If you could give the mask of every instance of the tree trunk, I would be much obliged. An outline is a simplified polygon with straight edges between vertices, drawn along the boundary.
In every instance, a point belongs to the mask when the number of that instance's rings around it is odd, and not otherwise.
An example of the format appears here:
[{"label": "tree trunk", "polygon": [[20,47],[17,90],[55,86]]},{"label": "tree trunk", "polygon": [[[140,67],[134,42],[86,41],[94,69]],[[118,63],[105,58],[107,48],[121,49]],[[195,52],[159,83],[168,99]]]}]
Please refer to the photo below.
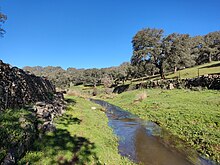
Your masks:
[{"label": "tree trunk", "polygon": [[165,79],[164,70],[163,66],[162,65],[159,67],[159,71],[161,78],[161,79]]},{"label": "tree trunk", "polygon": [[160,61],[158,65],[158,63],[155,63],[156,66],[159,70],[159,74],[160,72],[161,79],[165,79],[164,71],[163,62],[164,61]]}]

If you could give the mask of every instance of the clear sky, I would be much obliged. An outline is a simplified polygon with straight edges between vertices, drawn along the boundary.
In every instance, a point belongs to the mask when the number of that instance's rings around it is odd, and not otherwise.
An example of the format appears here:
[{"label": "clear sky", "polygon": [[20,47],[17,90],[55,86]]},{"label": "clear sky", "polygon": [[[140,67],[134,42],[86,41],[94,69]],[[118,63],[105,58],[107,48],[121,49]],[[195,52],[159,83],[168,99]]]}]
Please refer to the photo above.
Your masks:
[{"label": "clear sky", "polygon": [[0,4],[1,12],[7,15],[8,19],[3,27],[7,32],[3,38],[0,38],[0,57],[3,61],[19,67],[30,66],[60,66],[65,69],[69,67],[82,68],[100,68],[113,66],[117,66],[124,62],[129,61],[132,55],[132,46],[131,41],[133,36],[140,30],[147,27],[154,28],[161,28],[165,30],[165,34],[169,34],[174,32],[183,33],[188,33],[193,36],[206,34],[210,32],[220,30],[220,0],[125,0],[0,0]]}]

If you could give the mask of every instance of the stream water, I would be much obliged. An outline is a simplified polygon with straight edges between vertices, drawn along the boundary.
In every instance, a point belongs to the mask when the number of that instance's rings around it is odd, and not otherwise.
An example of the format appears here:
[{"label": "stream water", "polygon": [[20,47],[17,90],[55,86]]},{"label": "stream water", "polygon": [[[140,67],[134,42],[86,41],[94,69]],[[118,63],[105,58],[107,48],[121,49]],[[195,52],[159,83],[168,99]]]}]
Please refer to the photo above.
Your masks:
[{"label": "stream water", "polygon": [[101,100],[95,100],[91,99],[91,101],[101,105],[106,109],[106,113],[109,120],[109,125],[113,128],[114,132],[119,138],[119,153],[123,156],[125,156],[137,163],[141,163],[147,165],[214,165],[216,164],[201,157],[193,150],[185,146],[184,142],[170,134],[170,133],[160,127],[156,124],[152,122],[142,120],[136,116],[118,107]]}]

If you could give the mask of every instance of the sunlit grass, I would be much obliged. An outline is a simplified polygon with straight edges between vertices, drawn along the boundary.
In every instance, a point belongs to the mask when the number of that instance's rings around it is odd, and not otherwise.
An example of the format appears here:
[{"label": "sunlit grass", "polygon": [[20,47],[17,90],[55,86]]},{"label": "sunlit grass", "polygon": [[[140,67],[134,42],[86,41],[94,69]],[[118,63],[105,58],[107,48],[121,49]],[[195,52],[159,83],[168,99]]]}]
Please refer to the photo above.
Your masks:
[{"label": "sunlit grass", "polygon": [[[28,162],[31,164],[66,164],[70,163],[85,164],[133,164],[126,158],[119,156],[117,146],[118,146],[117,139],[112,130],[108,125],[108,120],[104,112],[100,111],[101,107],[83,98],[75,97],[68,97],[68,102],[72,102],[65,114],[61,117],[55,120],[57,129],[54,133],[50,133],[45,136],[34,144],[34,148],[20,161],[20,165]],[[92,109],[92,107],[96,107],[96,109]]]},{"label": "sunlit grass", "polygon": [[143,90],[139,90],[126,92],[116,96],[112,99],[106,100],[109,102],[125,109],[139,116],[144,119],[153,121],[160,124],[161,126],[166,128],[179,137],[185,141],[203,155],[204,155],[220,162],[220,91],[208,90],[201,91],[179,90],[170,90],[153,89],[145,90],[147,97],[141,102],[133,102],[139,94],[143,93]]},{"label": "sunlit grass", "polygon": [[201,65],[195,67],[189,68],[182,70],[178,71],[174,74],[172,74],[166,77],[167,78],[172,78],[179,77],[183,79],[184,78],[193,78],[204,75],[213,74],[220,74],[220,61],[215,61],[213,62]]}]

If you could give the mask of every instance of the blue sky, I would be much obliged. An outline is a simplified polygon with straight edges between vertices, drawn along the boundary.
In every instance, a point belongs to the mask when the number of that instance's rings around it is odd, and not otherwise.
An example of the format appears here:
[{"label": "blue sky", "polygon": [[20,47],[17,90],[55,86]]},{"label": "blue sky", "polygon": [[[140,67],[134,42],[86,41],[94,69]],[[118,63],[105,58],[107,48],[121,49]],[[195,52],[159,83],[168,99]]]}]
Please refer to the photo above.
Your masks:
[{"label": "blue sky", "polygon": [[174,32],[181,33],[188,33],[193,36],[206,34],[210,32],[220,30],[220,0],[120,0],[0,0],[0,5],[1,11],[7,15],[8,19],[3,27],[7,32],[3,38],[0,38],[0,57],[3,61],[19,67],[30,66],[60,66],[65,69],[69,67],[82,68],[101,68],[113,66],[117,66],[124,62],[129,61],[132,55],[132,46],[131,41],[133,36],[140,30],[147,27],[154,28],[161,28],[165,30],[165,34],[169,34]]}]

